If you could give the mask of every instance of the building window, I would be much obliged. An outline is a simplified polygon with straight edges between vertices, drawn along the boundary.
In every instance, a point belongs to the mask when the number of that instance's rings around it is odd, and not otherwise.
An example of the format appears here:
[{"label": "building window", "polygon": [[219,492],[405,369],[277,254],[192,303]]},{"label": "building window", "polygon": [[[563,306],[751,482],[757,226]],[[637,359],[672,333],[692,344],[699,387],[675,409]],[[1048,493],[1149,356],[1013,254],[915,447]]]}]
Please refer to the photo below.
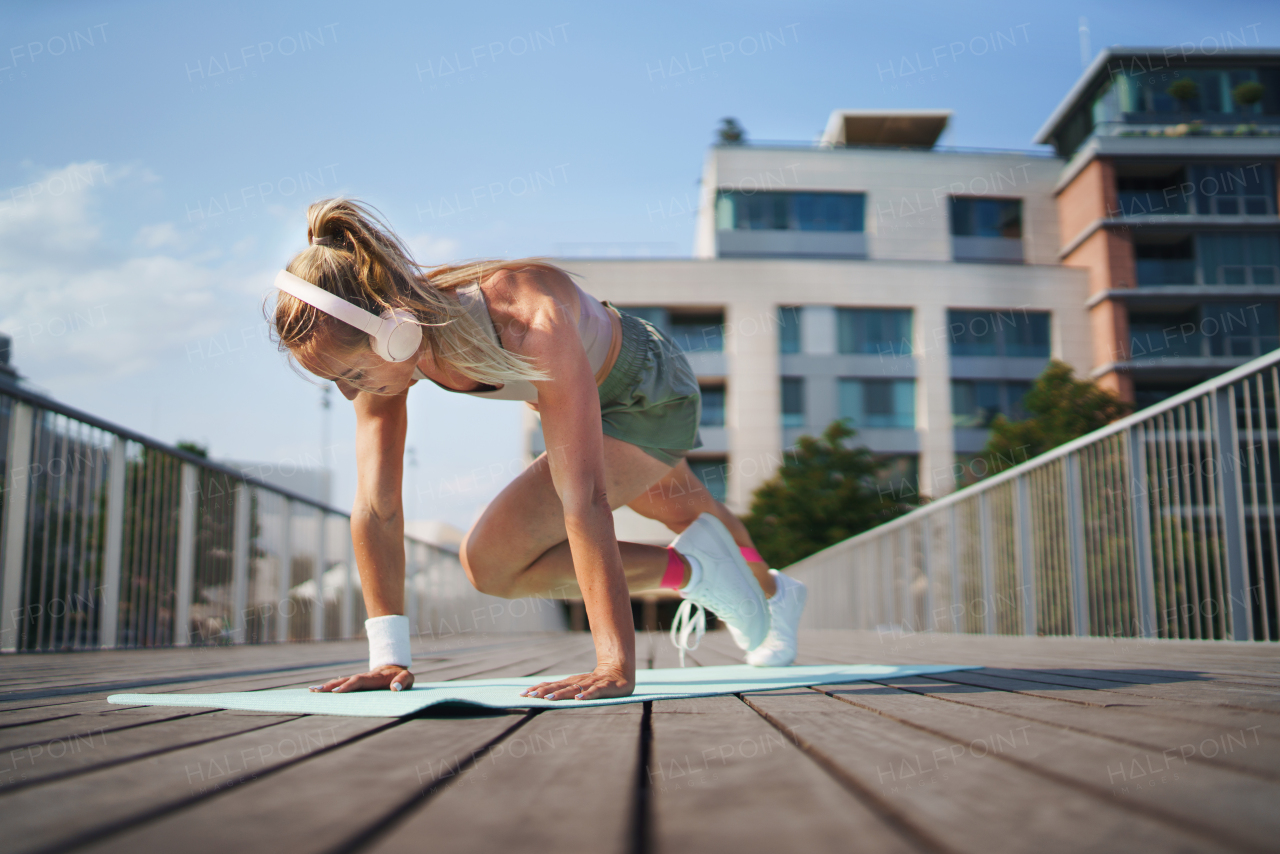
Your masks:
[{"label": "building window", "polygon": [[1143,287],[1178,285],[1280,285],[1280,234],[1263,232],[1208,232],[1194,235],[1144,235],[1134,243],[1137,284]]},{"label": "building window", "polygon": [[668,331],[668,314],[665,308],[657,306],[620,306],[622,311],[646,321],[660,330]]},{"label": "building window", "polygon": [[841,378],[839,382],[839,416],[851,422],[854,429],[915,428],[915,380],[896,380]]},{"label": "building window", "polygon": [[1134,248],[1137,282],[1138,286],[1183,285],[1195,284],[1196,276],[1194,245],[1191,237],[1171,237],[1160,235],[1151,235],[1134,242]]},{"label": "building window", "polygon": [[996,237],[1021,240],[1022,234],[1021,200],[952,196],[950,200],[951,233],[955,236],[974,237]]},{"label": "building window", "polygon": [[996,311],[953,310],[948,311],[951,356],[967,357],[980,356],[998,356],[1024,358],[1047,358],[1050,354],[1050,313],[1016,309]]},{"label": "building window", "polygon": [[1189,113],[1236,113],[1242,121],[1262,112],[1262,102],[1241,105],[1233,95],[1241,84],[1258,82],[1258,70],[1245,68],[1229,69],[1184,69],[1173,72],[1172,79],[1189,79],[1194,85],[1181,101],[1169,93],[1171,81],[1170,74],[1158,74],[1132,69],[1126,74],[1112,75],[1118,90],[1117,113],[1159,113],[1185,115]]},{"label": "building window", "polygon": [[1216,302],[1131,312],[1129,316],[1130,344],[1130,358],[1138,362],[1175,358],[1224,357],[1255,357],[1280,347],[1280,320],[1275,302]]},{"label": "building window", "polygon": [[678,312],[674,310],[668,310],[668,334],[684,352],[719,352],[723,350],[723,334],[724,316],[722,312]]},{"label": "building window", "polygon": [[1129,315],[1130,357],[1138,361],[1174,357],[1197,357],[1202,355],[1203,341],[1200,332],[1200,314],[1198,306],[1184,306],[1158,311],[1131,311]]},{"label": "building window", "polygon": [[802,352],[801,325],[802,309],[797,306],[782,306],[778,308],[779,350],[780,354],[794,354]]},{"label": "building window", "polygon": [[[1186,188],[1186,174],[1183,168],[1153,167],[1145,165],[1131,168],[1144,168],[1144,174],[1132,175],[1125,174],[1117,175],[1117,199],[1119,210],[1107,212],[1112,216],[1174,215],[1187,214],[1190,210],[1190,198]],[[1145,170],[1161,170],[1154,174],[1147,174]]]},{"label": "building window", "polygon": [[701,408],[700,426],[713,427],[723,427],[725,423],[725,386],[700,386]]},{"label": "building window", "polygon": [[863,232],[865,216],[865,193],[771,192],[766,191],[750,193],[722,190],[717,199],[716,212],[717,230],[782,230],[844,232]]},{"label": "building window", "polygon": [[1194,214],[1204,216],[1268,216],[1276,213],[1276,188],[1273,166],[1269,163],[1258,162],[1250,164],[1195,164],[1185,167],[1130,165],[1119,167],[1139,174],[1117,174],[1119,211],[1111,211],[1112,215],[1126,216]]},{"label": "building window", "polygon": [[912,313],[910,309],[875,309],[839,308],[837,314],[838,352],[842,354],[903,355],[910,355],[912,351]]},{"label": "building window", "polygon": [[1201,325],[1209,356],[1253,357],[1269,352],[1280,346],[1280,325],[1277,321],[1277,305],[1273,303],[1206,303],[1201,308]]},{"label": "building window", "polygon": [[804,379],[799,377],[782,377],[781,382],[782,414],[782,427],[806,427],[804,401]]},{"label": "building window", "polygon": [[703,484],[711,495],[718,501],[722,502],[726,500],[727,494],[727,459],[723,457],[713,458],[689,459],[689,466],[693,473]]},{"label": "building window", "polygon": [[1019,381],[952,380],[952,402],[953,426],[959,428],[988,428],[997,415],[1004,415],[1008,420],[1015,421],[1024,419],[1028,416],[1022,406],[1023,398],[1031,386],[1031,382]]},{"label": "building window", "polygon": [[1202,283],[1210,285],[1272,285],[1280,283],[1280,235],[1273,233],[1206,233],[1198,236]]},{"label": "building window", "polygon": [[1204,164],[1191,166],[1190,181],[1194,186],[1196,214],[1234,216],[1245,215],[1271,215],[1276,212],[1275,197],[1276,187],[1271,164],[1255,163],[1245,165],[1223,164]]}]

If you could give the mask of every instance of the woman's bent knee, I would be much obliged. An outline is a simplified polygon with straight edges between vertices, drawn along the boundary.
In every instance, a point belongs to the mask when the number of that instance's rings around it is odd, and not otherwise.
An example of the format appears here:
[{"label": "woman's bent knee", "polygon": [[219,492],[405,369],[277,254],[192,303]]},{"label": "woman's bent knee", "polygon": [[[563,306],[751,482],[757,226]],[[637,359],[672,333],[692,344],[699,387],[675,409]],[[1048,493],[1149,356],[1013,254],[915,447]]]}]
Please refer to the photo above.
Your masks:
[{"label": "woman's bent knee", "polygon": [[502,598],[517,598],[514,594],[516,579],[525,567],[514,567],[485,547],[484,538],[474,536],[475,531],[474,527],[464,539],[459,551],[460,561],[472,585],[478,592]]}]

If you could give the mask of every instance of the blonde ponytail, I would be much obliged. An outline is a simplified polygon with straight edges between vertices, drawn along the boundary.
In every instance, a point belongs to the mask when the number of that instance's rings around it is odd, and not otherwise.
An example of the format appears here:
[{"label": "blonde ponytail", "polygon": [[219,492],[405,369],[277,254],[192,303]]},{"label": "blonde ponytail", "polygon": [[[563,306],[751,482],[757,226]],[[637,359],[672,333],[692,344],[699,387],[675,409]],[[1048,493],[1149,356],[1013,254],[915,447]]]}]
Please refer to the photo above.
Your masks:
[{"label": "blonde ponytail", "polygon": [[[521,355],[507,351],[494,341],[457,300],[445,296],[443,292],[481,281],[502,269],[553,268],[537,258],[518,261],[486,261],[429,268],[416,263],[403,243],[371,208],[354,200],[335,198],[314,203],[307,210],[309,245],[289,262],[288,271],[376,315],[391,307],[410,310],[424,329],[424,340],[438,363],[480,383],[501,384],[518,380],[538,381],[548,378]],[[278,292],[271,324],[278,347],[302,364],[318,364],[319,350],[333,348],[345,354],[369,348],[368,335],[283,292]]]}]

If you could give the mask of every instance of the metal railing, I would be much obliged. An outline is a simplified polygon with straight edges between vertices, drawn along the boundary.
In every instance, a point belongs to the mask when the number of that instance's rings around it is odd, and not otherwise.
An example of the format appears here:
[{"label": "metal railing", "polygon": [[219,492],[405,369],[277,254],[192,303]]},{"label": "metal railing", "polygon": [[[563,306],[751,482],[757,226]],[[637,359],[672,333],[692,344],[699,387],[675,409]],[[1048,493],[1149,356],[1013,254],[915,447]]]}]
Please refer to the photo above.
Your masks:
[{"label": "metal railing", "polygon": [[811,587],[803,627],[982,633],[1276,641],[1280,637],[1280,551],[1276,509],[1280,469],[1277,410],[1280,389],[1280,351],[1275,351],[1092,433],[1001,472],[798,562],[789,570]]},{"label": "metal railing", "polygon": [[766,140],[753,138],[734,143],[718,142],[712,147],[727,149],[739,148],[778,149],[807,149],[832,151],[851,150],[912,151],[940,153],[996,155],[1014,155],[1050,159],[1059,157],[1052,149],[1015,149],[969,146],[933,145],[929,147],[901,144],[847,143],[834,144],[815,140],[810,141],[796,140]]},{"label": "metal railing", "polygon": [[[349,515],[231,468],[163,444],[21,388],[2,388],[0,400],[0,471],[5,475],[0,500],[0,652],[232,644],[362,637],[365,612],[351,544]],[[406,536],[406,611],[418,633],[436,637],[507,631],[561,630],[566,623],[557,604],[546,600],[504,600],[478,593],[468,582],[455,551]]]}]

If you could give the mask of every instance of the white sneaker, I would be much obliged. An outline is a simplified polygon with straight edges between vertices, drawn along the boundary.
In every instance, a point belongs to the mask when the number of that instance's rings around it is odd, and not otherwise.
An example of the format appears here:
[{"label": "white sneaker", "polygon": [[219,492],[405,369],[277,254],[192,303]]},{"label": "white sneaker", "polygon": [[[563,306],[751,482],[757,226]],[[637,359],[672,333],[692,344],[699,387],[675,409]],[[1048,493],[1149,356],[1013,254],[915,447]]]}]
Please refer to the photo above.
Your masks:
[{"label": "white sneaker", "polygon": [[754,666],[788,666],[794,661],[797,653],[797,634],[798,624],[807,600],[807,587],[800,581],[780,573],[775,568],[768,570],[777,585],[776,594],[767,600],[771,616],[770,630],[764,642],[747,653],[746,662]]},{"label": "white sneaker", "polygon": [[671,545],[679,554],[695,557],[701,568],[701,576],[695,588],[679,593],[688,602],[682,603],[672,628],[672,639],[680,653],[683,667],[683,652],[697,646],[688,646],[689,623],[706,620],[701,613],[692,619],[688,603],[711,610],[732,629],[736,629],[745,640],[749,650],[763,642],[769,631],[769,611],[763,592],[729,532],[717,518],[704,512]]}]

